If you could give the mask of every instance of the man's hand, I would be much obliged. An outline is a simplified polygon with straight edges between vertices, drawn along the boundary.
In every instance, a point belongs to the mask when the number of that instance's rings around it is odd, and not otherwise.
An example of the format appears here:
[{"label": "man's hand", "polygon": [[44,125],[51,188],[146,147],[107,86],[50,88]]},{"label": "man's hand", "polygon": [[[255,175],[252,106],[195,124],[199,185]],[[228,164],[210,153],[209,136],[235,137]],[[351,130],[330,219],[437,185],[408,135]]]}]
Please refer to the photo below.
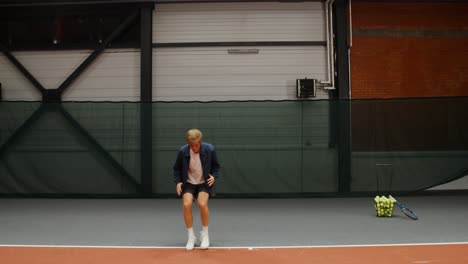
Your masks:
[{"label": "man's hand", "polygon": [[184,183],[181,182],[179,183],[178,183],[176,187],[177,195],[180,196],[182,192],[182,184]]},{"label": "man's hand", "polygon": [[208,186],[210,186],[210,187],[214,184],[215,180],[214,176],[210,174],[209,175],[210,177],[209,178],[207,182],[208,182]]}]

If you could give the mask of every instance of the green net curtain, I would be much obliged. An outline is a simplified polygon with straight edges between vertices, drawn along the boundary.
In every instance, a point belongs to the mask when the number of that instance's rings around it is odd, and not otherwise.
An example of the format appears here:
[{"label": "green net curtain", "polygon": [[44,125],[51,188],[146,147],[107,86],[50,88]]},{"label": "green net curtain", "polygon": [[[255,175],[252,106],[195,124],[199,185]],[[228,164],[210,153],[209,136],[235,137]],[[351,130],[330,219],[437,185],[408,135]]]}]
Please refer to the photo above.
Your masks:
[{"label": "green net curtain", "polygon": [[[0,102],[0,195],[28,195],[91,196],[102,195],[116,197],[175,196],[172,167],[178,148],[185,143],[184,137],[186,129],[199,128],[204,134],[204,140],[215,145],[222,167],[220,180],[216,183],[215,194],[240,197],[328,195],[339,194],[344,174],[350,193],[399,192],[414,192],[468,175],[468,97],[377,100],[257,101],[205,102],[154,102],[142,109],[142,102],[73,102],[53,103],[31,102]],[[146,127],[141,125],[143,111],[151,117],[150,136],[144,136]],[[151,160],[144,159],[143,146],[151,146]],[[142,184],[150,182],[150,193],[144,192]],[[343,118],[349,119],[349,127],[339,125]],[[344,162],[349,162],[351,169],[344,166]]]}]

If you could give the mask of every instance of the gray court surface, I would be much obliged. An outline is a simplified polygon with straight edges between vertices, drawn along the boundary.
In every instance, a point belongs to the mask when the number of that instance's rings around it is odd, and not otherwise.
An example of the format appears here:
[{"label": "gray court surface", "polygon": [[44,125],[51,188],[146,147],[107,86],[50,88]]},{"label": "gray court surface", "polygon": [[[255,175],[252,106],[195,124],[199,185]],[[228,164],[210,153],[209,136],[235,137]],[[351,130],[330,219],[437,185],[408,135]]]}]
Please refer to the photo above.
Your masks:
[{"label": "gray court surface", "polygon": [[[306,246],[430,243],[468,242],[468,196],[418,196],[400,198],[418,214],[420,220],[414,221],[403,215],[396,206],[393,218],[376,218],[372,198],[318,198],[294,199],[210,199],[211,220],[210,229],[211,247]],[[176,199],[8,199],[0,199],[0,245],[59,245],[82,246],[120,246],[181,247],[185,245],[186,235],[182,216],[181,201]],[[198,208],[194,208],[195,229],[196,233],[201,229]]]}]

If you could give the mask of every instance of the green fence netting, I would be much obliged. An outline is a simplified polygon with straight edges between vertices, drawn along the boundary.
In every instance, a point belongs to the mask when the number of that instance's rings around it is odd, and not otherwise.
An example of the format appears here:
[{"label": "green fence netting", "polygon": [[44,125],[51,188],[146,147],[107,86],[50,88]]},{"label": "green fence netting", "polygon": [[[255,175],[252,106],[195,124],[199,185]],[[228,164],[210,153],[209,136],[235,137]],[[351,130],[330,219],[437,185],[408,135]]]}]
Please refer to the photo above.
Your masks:
[{"label": "green fence netting", "polygon": [[252,101],[208,102],[158,102],[148,103],[126,102],[68,102],[56,103],[34,102],[0,102],[0,195],[112,196],[128,197],[175,196],[172,168],[178,148],[185,143],[184,136],[187,129],[198,128],[204,133],[204,141],[215,144],[222,167],[214,192],[219,196],[273,196],[330,195],[343,193],[413,192],[453,180],[468,174],[468,97],[377,100]]}]

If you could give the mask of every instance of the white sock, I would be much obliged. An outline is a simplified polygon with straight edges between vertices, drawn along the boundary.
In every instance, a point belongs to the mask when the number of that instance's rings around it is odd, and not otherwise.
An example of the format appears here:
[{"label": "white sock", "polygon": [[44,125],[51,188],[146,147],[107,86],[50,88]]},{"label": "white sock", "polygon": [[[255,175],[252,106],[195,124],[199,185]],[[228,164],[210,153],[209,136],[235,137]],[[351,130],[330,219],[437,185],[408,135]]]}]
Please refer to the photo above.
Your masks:
[{"label": "white sock", "polygon": [[208,233],[208,226],[202,226],[202,230],[203,232]]},{"label": "white sock", "polygon": [[187,228],[189,238],[190,237],[195,237],[195,233],[194,232],[193,227],[189,228]]}]

